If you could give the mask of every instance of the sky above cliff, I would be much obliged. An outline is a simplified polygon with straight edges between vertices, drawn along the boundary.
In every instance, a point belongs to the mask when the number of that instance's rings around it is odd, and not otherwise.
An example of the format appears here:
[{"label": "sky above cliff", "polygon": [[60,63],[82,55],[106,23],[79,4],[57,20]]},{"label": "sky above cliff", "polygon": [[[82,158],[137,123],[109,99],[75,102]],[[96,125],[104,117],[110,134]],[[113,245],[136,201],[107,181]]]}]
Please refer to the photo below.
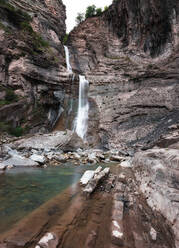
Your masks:
[{"label": "sky above cliff", "polygon": [[85,12],[86,8],[87,7],[94,4],[95,6],[99,8],[99,7],[104,8],[104,6],[109,6],[112,2],[112,0],[77,0],[73,1],[69,0],[63,0],[63,3],[66,5],[67,17],[66,23],[67,27],[67,32],[70,32],[76,24],[75,20],[77,15],[77,13]]}]

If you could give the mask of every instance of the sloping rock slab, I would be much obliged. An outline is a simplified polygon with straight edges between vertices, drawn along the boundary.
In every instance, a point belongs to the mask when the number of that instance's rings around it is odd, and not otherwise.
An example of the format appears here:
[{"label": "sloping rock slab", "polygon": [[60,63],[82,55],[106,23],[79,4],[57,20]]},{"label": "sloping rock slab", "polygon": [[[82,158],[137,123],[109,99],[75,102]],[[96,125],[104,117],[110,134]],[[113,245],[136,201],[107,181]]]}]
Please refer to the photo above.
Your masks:
[{"label": "sloping rock slab", "polygon": [[136,153],[132,162],[134,171],[136,178],[139,183],[139,187],[142,192],[145,196],[147,200],[148,205],[154,210],[159,212],[168,220],[172,227],[176,238],[175,241],[176,247],[179,247],[179,185],[179,149],[163,149],[155,148],[157,149],[152,149],[145,152],[140,152]]},{"label": "sloping rock slab", "polygon": [[29,167],[33,166],[37,166],[40,165],[36,162],[30,159],[22,157],[23,156],[16,155],[14,156],[9,159],[4,161],[3,164],[9,166],[13,166],[18,167],[23,166],[21,167],[31,166]]},{"label": "sloping rock slab", "polygon": [[15,146],[20,149],[48,149],[59,148],[66,151],[67,150],[75,150],[80,147],[83,147],[84,145],[82,140],[73,132],[69,130],[68,130],[64,132],[60,131],[61,132],[54,132],[49,134],[37,135],[27,139],[21,139],[14,143]]}]

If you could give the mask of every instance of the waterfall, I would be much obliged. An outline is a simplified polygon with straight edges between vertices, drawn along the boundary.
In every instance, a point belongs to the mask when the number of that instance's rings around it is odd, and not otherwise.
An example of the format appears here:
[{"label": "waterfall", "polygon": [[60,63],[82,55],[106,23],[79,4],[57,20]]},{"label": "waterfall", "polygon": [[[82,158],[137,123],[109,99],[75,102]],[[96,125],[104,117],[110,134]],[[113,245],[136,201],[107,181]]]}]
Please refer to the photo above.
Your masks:
[{"label": "waterfall", "polygon": [[[89,108],[88,97],[88,92],[89,84],[88,80],[86,80],[85,76],[79,75],[79,91],[78,108],[77,117],[75,118],[74,129],[74,130],[78,135],[80,137],[84,140],[85,140],[88,127],[88,112]],[[67,46],[64,46],[66,58],[67,71],[72,74],[73,73],[72,68],[70,64],[70,57],[69,50]],[[70,104],[70,109],[68,114],[70,114],[72,110],[72,104],[73,104],[72,100]]]},{"label": "waterfall", "polygon": [[67,46],[64,46],[66,58],[67,71],[71,73],[72,73],[72,68],[70,64],[70,59],[69,50]]},{"label": "waterfall", "polygon": [[78,110],[77,117],[75,123],[75,127],[74,129],[75,131],[78,135],[80,137],[84,140],[85,140],[88,126],[88,112],[89,108],[88,97],[88,92],[89,84],[88,80],[86,80],[85,76],[79,75],[79,95],[78,106]]}]

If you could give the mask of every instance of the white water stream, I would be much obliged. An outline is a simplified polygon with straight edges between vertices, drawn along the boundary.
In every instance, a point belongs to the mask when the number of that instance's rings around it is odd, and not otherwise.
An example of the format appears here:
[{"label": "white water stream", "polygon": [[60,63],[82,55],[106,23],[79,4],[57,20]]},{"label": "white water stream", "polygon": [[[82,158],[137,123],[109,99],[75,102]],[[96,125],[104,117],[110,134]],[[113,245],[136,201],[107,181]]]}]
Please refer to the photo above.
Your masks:
[{"label": "white water stream", "polygon": [[88,94],[89,84],[88,80],[86,80],[85,76],[79,75],[79,95],[78,106],[78,110],[77,117],[75,123],[75,130],[79,137],[80,137],[84,140],[85,140],[88,127],[88,113],[89,109]]},{"label": "white water stream", "polygon": [[[85,76],[79,75],[79,91],[78,108],[77,117],[75,118],[74,129],[74,130],[78,135],[80,137],[84,140],[86,139],[86,135],[88,127],[88,113],[89,109],[88,96],[89,83],[88,80],[86,80]],[[67,46],[64,46],[66,58],[67,71],[71,73],[73,73],[72,68],[70,64],[70,56],[69,51]]]},{"label": "white water stream", "polygon": [[70,59],[69,50],[67,46],[64,46],[66,58],[67,71],[71,73],[72,73],[72,68],[70,64]]}]

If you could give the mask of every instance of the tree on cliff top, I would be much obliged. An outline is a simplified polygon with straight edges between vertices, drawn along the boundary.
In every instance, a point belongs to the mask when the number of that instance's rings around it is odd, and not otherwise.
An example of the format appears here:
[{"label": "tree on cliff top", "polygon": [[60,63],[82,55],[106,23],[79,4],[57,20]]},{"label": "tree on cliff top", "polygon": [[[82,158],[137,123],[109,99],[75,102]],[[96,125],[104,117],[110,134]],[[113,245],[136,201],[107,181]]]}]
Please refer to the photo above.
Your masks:
[{"label": "tree on cliff top", "polygon": [[94,5],[90,5],[92,6],[88,6],[86,10],[85,17],[85,18],[89,18],[90,17],[95,16],[96,12],[96,6]]},{"label": "tree on cliff top", "polygon": [[84,13],[78,13],[76,19],[76,21],[77,25],[81,23],[83,20],[84,22]]},{"label": "tree on cliff top", "polygon": [[[86,12],[84,13],[78,13],[76,19],[77,26],[79,24],[86,19],[90,17],[96,16],[100,16],[103,12],[102,8],[96,8],[96,6],[94,5],[90,5],[92,6],[88,6],[86,9]],[[104,11],[109,7],[105,6]]]}]

